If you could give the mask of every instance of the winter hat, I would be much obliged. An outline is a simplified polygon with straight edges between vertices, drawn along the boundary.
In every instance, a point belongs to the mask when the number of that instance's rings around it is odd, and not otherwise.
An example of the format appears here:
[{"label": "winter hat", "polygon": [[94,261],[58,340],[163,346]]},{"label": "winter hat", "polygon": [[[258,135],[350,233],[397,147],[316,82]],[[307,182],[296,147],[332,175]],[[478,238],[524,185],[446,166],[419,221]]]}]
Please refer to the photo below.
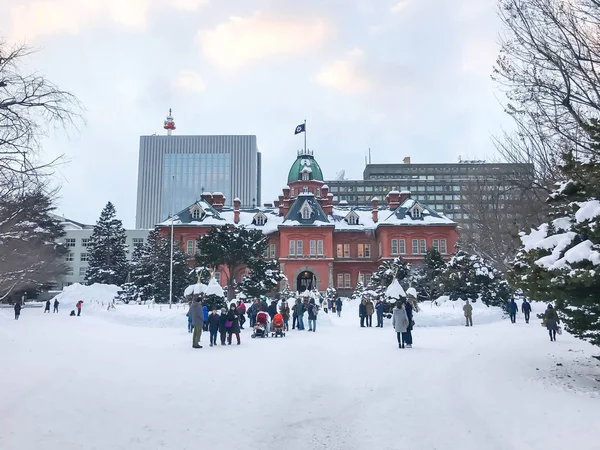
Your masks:
[{"label": "winter hat", "polygon": [[221,313],[227,313],[227,309],[226,308],[222,308],[221,311]]}]

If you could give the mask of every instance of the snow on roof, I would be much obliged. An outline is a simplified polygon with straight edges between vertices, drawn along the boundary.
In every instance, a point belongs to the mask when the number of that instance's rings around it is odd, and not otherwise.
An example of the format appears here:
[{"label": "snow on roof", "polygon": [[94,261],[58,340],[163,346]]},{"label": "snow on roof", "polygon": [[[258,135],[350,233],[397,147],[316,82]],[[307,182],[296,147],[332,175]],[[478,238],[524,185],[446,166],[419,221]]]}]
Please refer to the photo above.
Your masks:
[{"label": "snow on roof", "polygon": [[225,195],[221,192],[217,192],[219,191],[215,192],[211,195],[216,196],[223,196]]},{"label": "snow on roof", "polygon": [[388,195],[391,194],[395,194],[393,195],[398,194],[400,194],[400,192],[394,189],[395,190],[389,191]]},{"label": "snow on roof", "polygon": [[237,197],[232,201],[237,202],[241,202],[241,199],[240,201],[239,197]]},{"label": "snow on roof", "polygon": [[339,205],[344,206],[348,205],[348,202],[345,200],[343,200],[339,202]]},{"label": "snow on roof", "polygon": [[325,183],[322,187],[322,189],[329,189],[329,186],[326,184]]},{"label": "snow on roof", "polygon": [[205,195],[212,196],[212,193],[207,191],[203,191],[201,195]]},{"label": "snow on roof", "polygon": [[406,194],[410,195],[411,193],[411,191],[409,190],[403,190],[399,193],[402,194]]},{"label": "snow on roof", "polygon": [[375,201],[379,201],[379,198],[376,196],[374,196],[371,200],[371,202]]}]

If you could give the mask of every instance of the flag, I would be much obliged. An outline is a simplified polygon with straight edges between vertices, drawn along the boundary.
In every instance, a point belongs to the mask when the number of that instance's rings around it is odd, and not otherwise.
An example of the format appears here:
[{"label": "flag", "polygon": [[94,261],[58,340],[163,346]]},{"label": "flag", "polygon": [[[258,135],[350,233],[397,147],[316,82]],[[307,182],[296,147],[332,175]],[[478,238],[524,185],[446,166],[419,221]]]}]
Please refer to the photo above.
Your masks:
[{"label": "flag", "polygon": [[295,130],[295,134],[298,134],[306,131],[305,128],[306,124],[304,123],[299,125],[298,125]]}]

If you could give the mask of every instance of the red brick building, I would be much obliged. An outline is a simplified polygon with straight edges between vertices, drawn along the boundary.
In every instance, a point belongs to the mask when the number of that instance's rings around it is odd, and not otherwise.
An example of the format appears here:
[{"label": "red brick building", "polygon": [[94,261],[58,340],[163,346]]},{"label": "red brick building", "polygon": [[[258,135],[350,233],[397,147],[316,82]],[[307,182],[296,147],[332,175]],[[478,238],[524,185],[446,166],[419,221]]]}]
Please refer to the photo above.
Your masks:
[{"label": "red brick building", "polygon": [[[367,285],[372,274],[383,260],[401,257],[412,264],[421,262],[427,249],[434,247],[449,257],[457,241],[456,224],[442,214],[411,198],[410,192],[390,191],[384,200],[373,198],[370,207],[353,207],[342,202],[333,206],[332,195],[324,183],[321,169],[310,151],[300,151],[289,172],[288,184],[274,204],[252,209],[241,209],[239,200],[235,198],[233,208],[224,207],[225,200],[222,193],[203,193],[200,200],[177,214],[174,224],[174,238],[182,242],[189,255],[196,253],[196,239],[209,231],[210,227],[217,225],[243,226],[260,230],[269,237],[268,257],[278,260],[292,290],[318,289],[323,292],[331,284],[342,292],[350,292],[360,280]],[[164,236],[169,234],[170,219],[159,225]],[[242,271],[234,276],[239,280],[244,275]],[[220,277],[224,286],[226,277]]]}]

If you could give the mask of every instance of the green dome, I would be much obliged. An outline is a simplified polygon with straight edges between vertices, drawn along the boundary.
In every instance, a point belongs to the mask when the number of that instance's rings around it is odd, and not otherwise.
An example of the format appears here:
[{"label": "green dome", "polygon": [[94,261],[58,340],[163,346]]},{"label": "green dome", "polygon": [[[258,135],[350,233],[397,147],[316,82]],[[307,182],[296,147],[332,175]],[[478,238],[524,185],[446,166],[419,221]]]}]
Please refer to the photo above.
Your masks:
[{"label": "green dome", "polygon": [[312,151],[309,150],[305,151],[303,150],[298,152],[298,156],[290,169],[288,177],[288,183],[299,181],[302,181],[304,173],[308,174],[309,180],[324,181],[322,171],[318,163],[314,158]]}]

